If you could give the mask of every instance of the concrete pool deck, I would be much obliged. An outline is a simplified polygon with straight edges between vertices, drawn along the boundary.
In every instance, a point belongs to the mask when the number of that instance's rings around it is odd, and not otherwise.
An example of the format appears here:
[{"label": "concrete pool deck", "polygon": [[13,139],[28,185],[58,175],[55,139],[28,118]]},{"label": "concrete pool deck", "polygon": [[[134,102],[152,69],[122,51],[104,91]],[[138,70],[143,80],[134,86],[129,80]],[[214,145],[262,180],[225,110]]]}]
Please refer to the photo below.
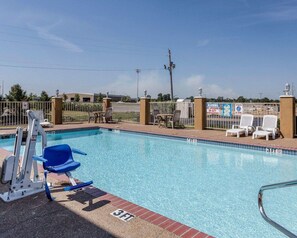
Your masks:
[{"label": "concrete pool deck", "polygon": [[[210,237],[208,235],[154,213],[122,199],[95,188],[88,189],[84,192],[72,193],[74,192],[60,192],[59,183],[63,182],[56,177],[50,177],[55,183],[54,195],[57,199],[53,202],[49,202],[43,192],[23,199],[8,203],[0,202],[0,222],[1,220],[0,233],[1,237],[107,237]],[[76,129],[97,127],[124,130],[175,136],[190,138],[259,146],[274,148],[297,150],[297,139],[284,139],[278,138],[275,140],[256,139],[252,140],[251,136],[238,138],[234,137],[225,137],[225,131],[208,130],[200,131],[188,129],[174,129],[160,128],[151,125],[145,126],[134,124],[118,123],[120,124],[91,124],[78,124],[58,125],[45,130],[59,130]],[[137,215],[134,219],[129,222],[123,222],[109,214],[119,208]],[[0,149],[0,167],[7,153]],[[0,130],[0,134],[14,134],[16,130]],[[0,193],[6,190],[6,186],[0,183]]]}]

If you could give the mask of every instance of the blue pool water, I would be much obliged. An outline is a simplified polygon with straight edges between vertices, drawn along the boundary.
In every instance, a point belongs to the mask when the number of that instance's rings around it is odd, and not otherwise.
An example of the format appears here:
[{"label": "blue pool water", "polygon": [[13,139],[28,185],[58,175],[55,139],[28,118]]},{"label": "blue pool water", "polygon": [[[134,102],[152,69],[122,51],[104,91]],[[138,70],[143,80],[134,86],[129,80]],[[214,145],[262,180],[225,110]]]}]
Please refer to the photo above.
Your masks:
[{"label": "blue pool water", "polygon": [[[257,201],[258,190],[263,185],[297,179],[297,156],[281,155],[272,155],[265,152],[200,143],[189,143],[185,140],[125,132],[118,133],[105,130],[89,130],[54,134],[48,135],[49,145],[67,143],[71,146],[87,152],[89,156],[76,156],[76,160],[81,162],[82,166],[75,172],[74,176],[83,181],[92,179],[96,187],[192,227],[216,237],[285,237],[281,233],[264,221],[258,210]],[[269,191],[264,194],[264,204],[268,215],[288,228],[293,232],[297,234],[297,187]],[[0,140],[0,147],[12,150],[13,139]]]}]

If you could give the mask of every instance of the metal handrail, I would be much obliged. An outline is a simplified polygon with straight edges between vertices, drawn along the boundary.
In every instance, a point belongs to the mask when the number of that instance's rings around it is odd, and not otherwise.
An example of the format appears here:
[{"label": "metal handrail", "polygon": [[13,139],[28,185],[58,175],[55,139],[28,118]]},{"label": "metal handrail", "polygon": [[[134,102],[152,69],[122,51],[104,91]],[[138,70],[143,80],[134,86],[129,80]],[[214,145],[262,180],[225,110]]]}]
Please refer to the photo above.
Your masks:
[{"label": "metal handrail", "polygon": [[263,192],[266,190],[268,190],[280,188],[289,187],[297,185],[297,180],[292,180],[294,181],[290,181],[279,183],[268,185],[262,186],[259,191],[258,196],[258,204],[259,210],[263,218],[270,224],[280,231],[286,235],[291,238],[297,238],[297,235],[294,234],[285,228],[268,217],[265,212],[263,205]]}]

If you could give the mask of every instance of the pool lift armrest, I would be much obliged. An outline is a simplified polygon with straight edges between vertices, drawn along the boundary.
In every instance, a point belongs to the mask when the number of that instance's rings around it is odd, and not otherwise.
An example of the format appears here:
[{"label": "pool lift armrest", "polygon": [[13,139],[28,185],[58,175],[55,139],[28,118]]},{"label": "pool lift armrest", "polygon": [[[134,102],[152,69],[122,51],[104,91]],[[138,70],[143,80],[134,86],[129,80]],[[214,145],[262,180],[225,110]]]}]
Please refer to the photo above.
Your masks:
[{"label": "pool lift armrest", "polygon": [[86,155],[88,154],[80,150],[75,148],[71,148],[71,151],[74,153],[82,155]]},{"label": "pool lift armrest", "polygon": [[47,160],[42,157],[34,155],[33,158],[33,160],[43,162],[47,162]]},{"label": "pool lift armrest", "polygon": [[258,205],[260,213],[264,219],[266,221],[271,225],[286,235],[291,238],[297,238],[297,235],[294,234],[285,228],[268,217],[265,212],[263,204],[263,193],[265,190],[269,190],[281,188],[296,186],[297,184],[297,180],[292,180],[294,181],[290,181],[279,183],[268,185],[262,186],[259,191],[258,196]]}]

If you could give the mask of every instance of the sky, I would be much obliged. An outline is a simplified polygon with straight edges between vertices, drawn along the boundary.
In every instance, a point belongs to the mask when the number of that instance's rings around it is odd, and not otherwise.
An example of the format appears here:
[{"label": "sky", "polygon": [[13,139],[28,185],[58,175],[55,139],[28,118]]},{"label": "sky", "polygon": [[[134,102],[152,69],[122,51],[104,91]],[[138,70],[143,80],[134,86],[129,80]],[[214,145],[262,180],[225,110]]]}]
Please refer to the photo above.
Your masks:
[{"label": "sky", "polygon": [[[205,97],[216,97],[235,98],[242,96],[249,98],[261,98],[265,97],[277,99],[282,95],[285,83],[297,84],[297,0],[117,0],[46,0],[42,1],[34,0],[1,1],[0,14],[0,79],[3,83],[4,94],[8,93],[11,86],[18,83],[29,93],[39,94],[44,90],[50,95],[54,95],[57,89],[62,93],[78,92],[83,93],[105,93],[126,95],[137,97],[137,80],[139,75],[138,94],[143,97],[145,89],[154,98],[159,93],[170,93],[170,82],[169,71],[164,69],[164,64],[168,65],[168,49],[172,50],[172,60],[176,67],[173,71],[173,93],[175,97],[184,98],[198,95],[198,89],[202,87]],[[135,69],[141,69],[138,76]]]}]

